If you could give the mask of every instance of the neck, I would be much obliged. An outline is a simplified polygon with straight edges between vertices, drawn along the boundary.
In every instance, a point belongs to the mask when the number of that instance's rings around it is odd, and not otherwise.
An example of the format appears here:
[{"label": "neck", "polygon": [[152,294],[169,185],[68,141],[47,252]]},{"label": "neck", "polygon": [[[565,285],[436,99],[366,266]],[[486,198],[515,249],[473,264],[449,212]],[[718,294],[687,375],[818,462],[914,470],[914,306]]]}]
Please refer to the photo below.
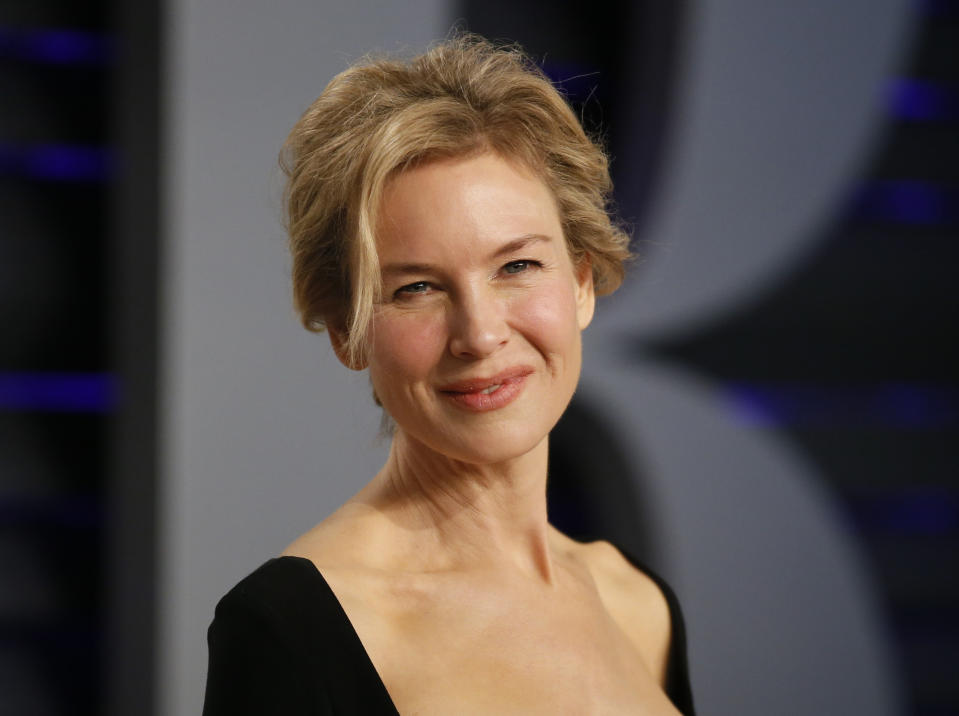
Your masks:
[{"label": "neck", "polygon": [[547,521],[546,488],[548,446],[546,438],[530,452],[500,464],[478,465],[455,460],[432,450],[399,429],[394,437],[388,462],[370,484],[355,499],[386,519],[385,549],[406,568],[428,571],[511,565],[526,573],[551,583],[553,570],[548,543],[552,529]]}]

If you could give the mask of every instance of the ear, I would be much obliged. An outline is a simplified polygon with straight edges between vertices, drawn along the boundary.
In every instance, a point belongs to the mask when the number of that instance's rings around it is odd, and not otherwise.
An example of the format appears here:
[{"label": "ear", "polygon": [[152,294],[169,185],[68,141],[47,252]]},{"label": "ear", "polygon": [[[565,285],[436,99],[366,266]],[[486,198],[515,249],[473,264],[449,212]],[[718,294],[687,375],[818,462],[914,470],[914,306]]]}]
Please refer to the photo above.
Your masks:
[{"label": "ear", "polygon": [[366,361],[362,359],[358,361],[352,361],[349,354],[347,332],[342,326],[328,324],[326,327],[329,334],[332,347],[337,357],[343,365],[353,370],[361,371],[367,367]]},{"label": "ear", "polygon": [[585,330],[592,320],[595,306],[595,294],[591,258],[587,255],[580,259],[574,268],[576,275],[576,289],[577,317],[580,330]]}]

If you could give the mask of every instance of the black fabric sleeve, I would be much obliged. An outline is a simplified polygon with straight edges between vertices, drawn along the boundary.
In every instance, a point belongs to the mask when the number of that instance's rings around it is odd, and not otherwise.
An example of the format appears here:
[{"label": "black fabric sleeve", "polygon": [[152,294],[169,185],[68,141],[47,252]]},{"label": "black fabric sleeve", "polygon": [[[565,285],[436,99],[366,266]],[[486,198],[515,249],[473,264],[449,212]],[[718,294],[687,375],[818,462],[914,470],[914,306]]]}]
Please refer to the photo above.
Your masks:
[{"label": "black fabric sleeve", "polygon": [[306,664],[283,632],[283,619],[241,589],[234,589],[223,598],[217,606],[214,619],[208,631],[209,663],[203,716],[232,716],[240,714],[261,714],[265,716],[323,716],[332,713],[318,704],[306,674]]}]

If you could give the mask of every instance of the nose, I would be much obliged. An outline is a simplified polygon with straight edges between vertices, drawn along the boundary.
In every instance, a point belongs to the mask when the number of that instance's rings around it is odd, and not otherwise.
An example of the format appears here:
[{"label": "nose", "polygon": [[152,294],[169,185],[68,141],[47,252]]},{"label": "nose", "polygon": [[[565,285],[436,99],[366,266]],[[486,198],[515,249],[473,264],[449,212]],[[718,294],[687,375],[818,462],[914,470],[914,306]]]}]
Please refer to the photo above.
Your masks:
[{"label": "nose", "polygon": [[473,291],[459,297],[450,308],[449,327],[451,353],[458,358],[471,359],[483,358],[493,354],[509,340],[510,330],[502,301],[482,291]]}]

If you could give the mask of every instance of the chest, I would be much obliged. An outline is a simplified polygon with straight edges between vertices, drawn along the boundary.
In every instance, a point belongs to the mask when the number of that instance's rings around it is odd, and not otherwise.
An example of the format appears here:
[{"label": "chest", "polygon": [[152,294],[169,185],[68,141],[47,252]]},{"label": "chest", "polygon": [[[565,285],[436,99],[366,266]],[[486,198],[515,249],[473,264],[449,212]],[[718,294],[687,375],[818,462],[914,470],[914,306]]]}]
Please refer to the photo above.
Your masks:
[{"label": "chest", "polygon": [[369,611],[358,607],[351,618],[373,662],[401,714],[676,714],[647,667],[640,653],[608,615],[598,597],[588,594],[566,595],[566,599],[551,599],[536,595],[507,593],[498,595],[446,595],[442,598],[419,599],[416,608],[403,608],[402,598],[395,609]]}]

